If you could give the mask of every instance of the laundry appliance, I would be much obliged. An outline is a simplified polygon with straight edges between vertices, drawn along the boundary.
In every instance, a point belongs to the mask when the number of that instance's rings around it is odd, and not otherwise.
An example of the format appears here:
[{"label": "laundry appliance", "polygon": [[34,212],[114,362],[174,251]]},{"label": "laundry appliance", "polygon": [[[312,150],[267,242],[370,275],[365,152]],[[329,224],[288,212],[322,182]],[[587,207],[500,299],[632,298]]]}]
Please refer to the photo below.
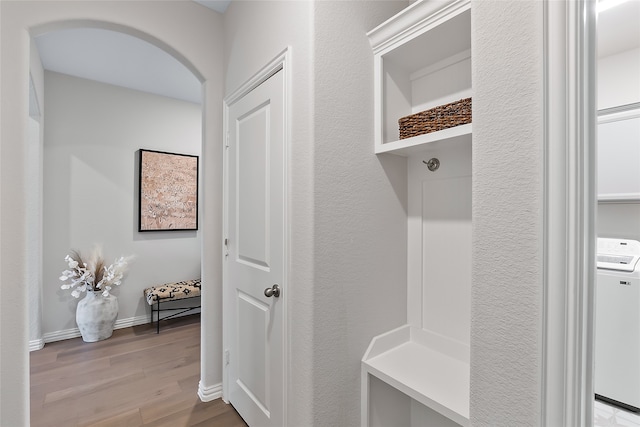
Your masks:
[{"label": "laundry appliance", "polygon": [[595,307],[595,388],[596,398],[636,412],[640,412],[640,242],[635,240],[598,238],[597,247],[597,273]]}]

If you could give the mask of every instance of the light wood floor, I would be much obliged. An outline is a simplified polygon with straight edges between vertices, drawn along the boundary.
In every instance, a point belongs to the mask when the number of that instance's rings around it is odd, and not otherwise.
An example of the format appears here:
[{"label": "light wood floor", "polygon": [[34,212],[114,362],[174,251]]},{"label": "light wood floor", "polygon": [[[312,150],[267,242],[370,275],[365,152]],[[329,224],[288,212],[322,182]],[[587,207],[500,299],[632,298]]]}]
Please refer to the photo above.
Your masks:
[{"label": "light wood floor", "polygon": [[231,405],[227,405],[220,399],[205,403],[199,400],[197,393],[200,376],[200,331],[199,314],[162,323],[159,336],[151,325],[146,325],[117,330],[110,339],[95,343],[85,343],[79,338],[46,344],[44,349],[30,353],[31,369],[31,427],[58,427],[95,426],[106,427],[126,426],[181,427],[192,426],[223,427],[247,427]]}]

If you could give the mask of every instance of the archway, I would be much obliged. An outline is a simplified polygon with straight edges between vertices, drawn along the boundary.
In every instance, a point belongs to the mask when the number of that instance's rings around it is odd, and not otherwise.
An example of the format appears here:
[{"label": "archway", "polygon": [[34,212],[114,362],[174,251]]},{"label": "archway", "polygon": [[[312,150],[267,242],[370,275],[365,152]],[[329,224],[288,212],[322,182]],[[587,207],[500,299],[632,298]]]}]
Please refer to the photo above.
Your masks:
[{"label": "archway", "polygon": [[218,315],[220,303],[215,296],[219,294],[221,250],[217,242],[221,242],[221,177],[222,149],[219,141],[222,113],[222,68],[221,23],[218,14],[203,12],[203,7],[191,2],[27,2],[1,2],[0,9],[2,47],[0,51],[1,59],[2,97],[0,147],[0,176],[3,191],[0,206],[0,278],[1,284],[0,336],[3,345],[0,351],[0,392],[3,397],[0,409],[0,425],[26,425],[29,419],[28,342],[27,294],[24,290],[29,262],[25,241],[26,183],[25,171],[29,161],[25,148],[27,138],[30,37],[48,31],[79,26],[111,29],[141,38],[159,47],[176,58],[194,73],[203,84],[203,110],[202,183],[204,196],[201,205],[202,255],[203,300],[203,330],[202,349],[203,357],[200,386],[200,397],[212,398],[211,392],[221,381],[220,347],[221,327]]}]

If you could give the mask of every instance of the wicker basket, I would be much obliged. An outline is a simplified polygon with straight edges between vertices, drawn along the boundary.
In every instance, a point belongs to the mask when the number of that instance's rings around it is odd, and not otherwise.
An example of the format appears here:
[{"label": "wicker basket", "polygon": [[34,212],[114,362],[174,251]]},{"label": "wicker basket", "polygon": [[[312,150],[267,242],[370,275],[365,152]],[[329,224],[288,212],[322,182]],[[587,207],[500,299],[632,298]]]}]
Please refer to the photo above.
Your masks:
[{"label": "wicker basket", "polygon": [[466,98],[461,100],[433,108],[425,111],[398,119],[400,140],[445,129],[472,122],[472,103],[471,98]]}]

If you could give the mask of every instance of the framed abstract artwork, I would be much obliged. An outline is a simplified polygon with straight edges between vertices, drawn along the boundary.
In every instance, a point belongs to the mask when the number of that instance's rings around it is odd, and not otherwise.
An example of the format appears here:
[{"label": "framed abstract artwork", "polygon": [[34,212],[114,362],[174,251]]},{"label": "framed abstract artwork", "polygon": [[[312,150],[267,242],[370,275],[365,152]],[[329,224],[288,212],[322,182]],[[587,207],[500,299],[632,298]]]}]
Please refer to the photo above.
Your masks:
[{"label": "framed abstract artwork", "polygon": [[172,153],[141,149],[139,153],[139,231],[165,231],[198,230],[198,186],[199,160],[198,156]]}]

